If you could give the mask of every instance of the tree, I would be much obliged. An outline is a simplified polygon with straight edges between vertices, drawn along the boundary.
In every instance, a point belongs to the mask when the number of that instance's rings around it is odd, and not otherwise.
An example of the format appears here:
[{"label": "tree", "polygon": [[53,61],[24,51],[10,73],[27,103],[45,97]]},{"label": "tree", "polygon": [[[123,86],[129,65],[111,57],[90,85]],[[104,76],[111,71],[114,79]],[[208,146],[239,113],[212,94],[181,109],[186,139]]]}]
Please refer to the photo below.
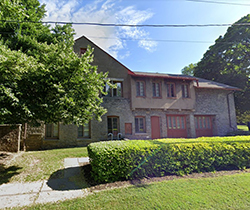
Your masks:
[{"label": "tree", "polygon": [[225,35],[220,37],[216,40],[214,45],[210,46],[209,48],[201,60],[197,65],[194,70],[194,74],[195,76],[224,83],[233,86],[240,88],[243,91],[237,91],[235,94],[235,102],[237,113],[241,115],[250,109],[250,83],[249,79],[250,75],[250,30],[248,26],[243,24],[249,24],[250,20],[250,15],[247,15],[229,27]]},{"label": "tree", "polygon": [[181,71],[183,75],[195,76],[194,75],[194,70],[197,65],[198,64],[194,64],[193,63],[189,64],[189,65],[184,67]]},{"label": "tree", "polygon": [[0,38],[0,122],[13,124],[20,123],[31,123],[35,125],[42,121],[49,123],[63,122],[67,124],[72,123],[81,124],[85,123],[94,117],[99,118],[107,111],[101,106],[102,100],[99,96],[102,94],[107,75],[102,73],[97,73],[97,67],[91,65],[93,58],[93,50],[89,48],[81,58],[73,52],[73,46],[74,42],[73,38],[74,32],[71,25],[57,25],[53,28],[42,24],[41,20],[45,14],[45,6],[40,4],[37,0],[2,0],[0,3],[0,19],[1,23],[0,30],[3,33]]}]

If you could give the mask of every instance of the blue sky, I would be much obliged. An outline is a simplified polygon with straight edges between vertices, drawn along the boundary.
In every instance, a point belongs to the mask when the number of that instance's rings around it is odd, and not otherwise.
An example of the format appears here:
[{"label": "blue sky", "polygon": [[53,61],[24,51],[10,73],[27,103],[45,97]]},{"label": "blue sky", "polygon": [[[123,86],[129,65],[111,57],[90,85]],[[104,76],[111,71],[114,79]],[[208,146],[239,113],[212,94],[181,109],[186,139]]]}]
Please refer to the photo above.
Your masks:
[{"label": "blue sky", "polygon": [[[198,62],[209,47],[221,35],[225,34],[227,27],[183,27],[179,28],[169,27],[164,27],[160,28],[154,27],[139,27],[135,28],[129,27],[110,27],[73,25],[76,32],[75,38],[85,35],[87,37],[122,63],[133,71],[153,72],[179,74],[181,73],[181,69],[190,64]],[[81,22],[125,24],[225,24],[223,23],[231,24],[250,13],[250,2],[247,0],[115,0],[39,0],[41,4],[46,4],[47,15],[43,21],[60,21]]]}]

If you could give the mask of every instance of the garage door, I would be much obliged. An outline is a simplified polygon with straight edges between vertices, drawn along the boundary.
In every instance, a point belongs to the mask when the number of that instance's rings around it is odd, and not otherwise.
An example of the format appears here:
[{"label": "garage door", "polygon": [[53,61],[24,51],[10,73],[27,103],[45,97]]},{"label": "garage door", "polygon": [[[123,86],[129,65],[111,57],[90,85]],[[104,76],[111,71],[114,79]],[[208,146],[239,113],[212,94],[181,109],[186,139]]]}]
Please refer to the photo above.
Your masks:
[{"label": "garage door", "polygon": [[187,136],[186,120],[186,116],[184,115],[167,115],[167,136],[170,138],[186,138]]},{"label": "garage door", "polygon": [[196,135],[196,137],[207,136],[213,136],[212,120],[212,116],[195,116]]}]

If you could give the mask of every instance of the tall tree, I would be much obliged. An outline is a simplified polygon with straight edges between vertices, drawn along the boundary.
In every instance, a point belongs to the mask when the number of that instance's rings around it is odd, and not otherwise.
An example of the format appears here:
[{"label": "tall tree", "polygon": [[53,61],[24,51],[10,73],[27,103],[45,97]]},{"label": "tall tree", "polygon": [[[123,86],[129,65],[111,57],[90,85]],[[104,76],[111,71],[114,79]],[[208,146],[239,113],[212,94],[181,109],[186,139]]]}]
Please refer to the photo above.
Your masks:
[{"label": "tall tree", "polygon": [[184,67],[181,71],[183,75],[195,76],[194,75],[194,70],[197,65],[196,63],[194,64],[193,63],[189,64],[189,65]]},{"label": "tall tree", "polygon": [[73,52],[73,46],[74,42],[73,38],[74,32],[71,25],[57,25],[53,28],[47,25],[43,25],[41,21],[45,14],[45,5],[41,5],[37,0],[2,0],[0,3],[0,32],[2,32],[0,40],[0,123],[30,123],[37,124],[41,121],[48,123],[53,123],[58,122],[82,124],[94,117],[99,118],[107,111],[101,106],[102,100],[99,96],[103,91],[103,87],[106,81],[107,74],[97,73],[97,67],[91,65],[93,58],[93,50],[89,48],[81,58]]},{"label": "tall tree", "polygon": [[194,75],[203,78],[220,82],[237,87],[243,90],[235,93],[235,102],[238,115],[244,115],[250,108],[250,70],[250,31],[249,27],[250,19],[250,15],[247,15],[235,23],[229,28],[224,36],[220,36],[215,42],[215,44],[211,46],[204,55],[200,62],[198,62],[197,66],[194,70]]}]

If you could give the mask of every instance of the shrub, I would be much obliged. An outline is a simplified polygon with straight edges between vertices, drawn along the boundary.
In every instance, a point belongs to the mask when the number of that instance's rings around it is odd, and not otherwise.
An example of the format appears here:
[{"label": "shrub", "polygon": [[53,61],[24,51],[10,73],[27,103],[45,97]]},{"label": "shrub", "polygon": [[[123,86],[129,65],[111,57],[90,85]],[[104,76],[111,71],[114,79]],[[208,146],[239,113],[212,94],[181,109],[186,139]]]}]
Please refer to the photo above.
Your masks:
[{"label": "shrub", "polygon": [[250,167],[250,146],[249,137],[239,139],[242,141],[236,141],[235,137],[226,137],[222,138],[216,137],[212,138],[201,138],[197,140],[186,139],[186,141],[180,139],[175,141],[166,139],[164,140],[146,140],[116,141],[93,143],[88,146],[88,151],[92,168],[92,175],[95,180],[101,183],[108,182],[112,182],[122,180],[139,178],[157,176],[162,176],[171,174],[182,175],[194,172],[201,172],[225,169],[244,169]]}]

